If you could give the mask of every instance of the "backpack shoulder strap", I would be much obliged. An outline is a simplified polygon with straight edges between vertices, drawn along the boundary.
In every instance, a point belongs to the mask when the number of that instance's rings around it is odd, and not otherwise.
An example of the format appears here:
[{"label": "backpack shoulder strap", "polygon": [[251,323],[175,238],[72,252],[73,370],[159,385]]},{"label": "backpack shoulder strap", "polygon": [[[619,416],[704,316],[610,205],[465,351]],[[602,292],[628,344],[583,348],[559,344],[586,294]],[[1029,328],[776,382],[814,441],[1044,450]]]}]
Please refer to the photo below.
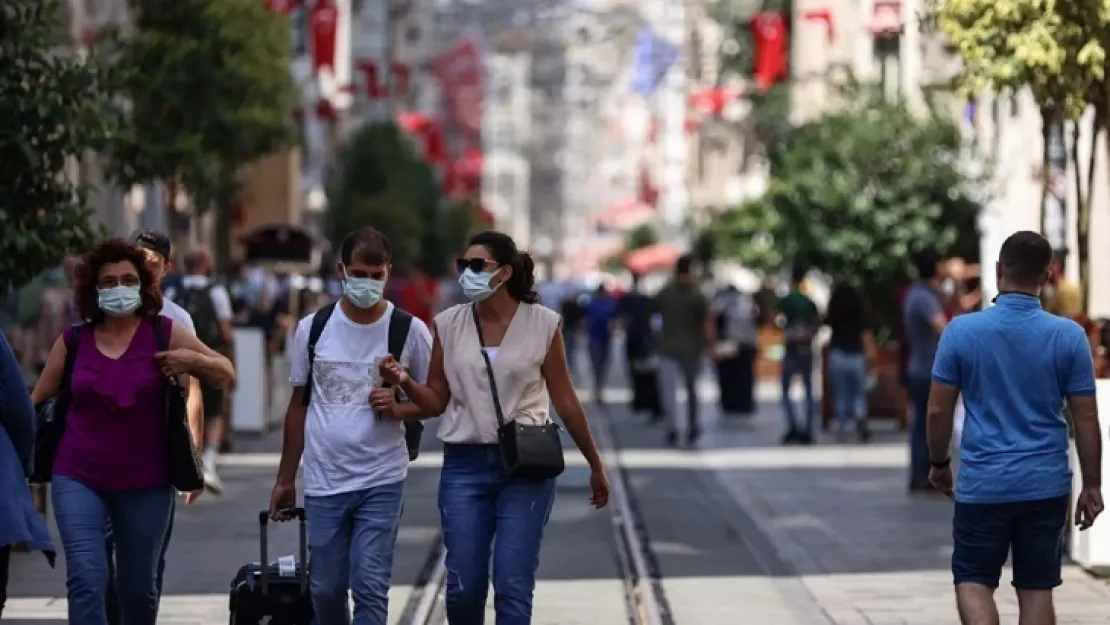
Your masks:
[{"label": "backpack shoulder strap", "polygon": [[328,321],[333,313],[337,302],[333,302],[313,313],[309,334],[307,350],[308,354],[308,370],[305,388],[303,395],[302,405],[306,407],[310,404],[310,399],[312,390],[313,370],[316,354],[316,346]]},{"label": "backpack shoulder strap", "polygon": [[163,325],[163,316],[159,315],[153,319],[154,330],[157,346],[159,351],[165,351],[169,350],[169,337],[166,336]]},{"label": "backpack shoulder strap", "polygon": [[86,328],[86,323],[71,325],[68,337],[64,338],[66,349],[66,355],[62,377],[63,385],[67,384],[72,374],[74,368],[81,337]]},{"label": "backpack shoulder strap", "polygon": [[412,314],[394,305],[392,312],[388,332],[388,351],[399,363],[402,355],[412,323],[413,318]]}]

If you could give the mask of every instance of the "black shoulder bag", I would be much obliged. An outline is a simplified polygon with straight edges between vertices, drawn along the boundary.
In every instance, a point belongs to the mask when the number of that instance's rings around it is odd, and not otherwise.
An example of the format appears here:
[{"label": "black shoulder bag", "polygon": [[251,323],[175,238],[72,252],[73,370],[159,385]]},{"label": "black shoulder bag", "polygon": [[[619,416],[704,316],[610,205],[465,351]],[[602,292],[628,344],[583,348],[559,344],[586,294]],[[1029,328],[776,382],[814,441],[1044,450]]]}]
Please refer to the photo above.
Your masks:
[{"label": "black shoulder bag", "polygon": [[[164,414],[166,421],[169,472],[172,486],[179,492],[186,493],[202,489],[204,485],[202,463],[188,424],[186,395],[176,376],[167,376],[165,389]],[[169,350],[169,339],[165,335],[162,325],[162,316],[154,318],[155,332],[159,351]]]},{"label": "black shoulder bag", "polygon": [[542,425],[521,424],[514,421],[506,421],[501,404],[489,356],[485,349],[485,344],[476,305],[471,305],[472,315],[487,373],[498,423],[498,445],[504,471],[508,476],[534,480],[553,479],[565,471],[565,462],[557,425],[553,423]]},{"label": "black shoulder bag", "polygon": [[36,432],[32,471],[29,482],[33,484],[45,484],[51,482],[54,463],[59,444],[65,429],[66,419],[71,399],[70,382],[82,334],[86,327],[85,323],[71,326],[69,337],[65,339],[66,355],[62,377],[56,394],[35,406]]}]

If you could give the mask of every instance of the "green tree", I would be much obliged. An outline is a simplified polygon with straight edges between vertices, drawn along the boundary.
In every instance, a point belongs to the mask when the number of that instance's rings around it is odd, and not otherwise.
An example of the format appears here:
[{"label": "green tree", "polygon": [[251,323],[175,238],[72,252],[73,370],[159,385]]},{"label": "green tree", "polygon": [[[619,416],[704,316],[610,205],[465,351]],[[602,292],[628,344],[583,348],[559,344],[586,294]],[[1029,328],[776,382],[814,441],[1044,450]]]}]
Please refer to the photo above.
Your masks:
[{"label": "green tree", "polygon": [[0,156],[4,172],[0,177],[0,294],[26,283],[45,269],[58,266],[65,255],[85,250],[103,233],[93,226],[92,214],[85,201],[85,188],[76,182],[72,166],[86,151],[102,149],[111,132],[114,119],[108,106],[108,73],[95,56],[84,61],[55,47],[54,35],[59,21],[58,2],[37,0],[6,0],[0,3],[0,56],[3,66],[0,76]]},{"label": "green tree", "polygon": [[632,251],[652,246],[659,242],[659,236],[657,231],[653,225],[649,224],[642,224],[631,230],[625,236],[625,242],[624,247],[626,252]]},{"label": "green tree", "polygon": [[[447,258],[458,253],[461,242],[454,239],[460,231],[446,231],[440,230],[442,198],[434,172],[417,153],[413,144],[394,123],[373,123],[358,130],[344,150],[339,161],[342,167],[330,197],[328,213],[328,231],[333,240],[339,240],[347,233],[360,227],[374,226],[389,238],[393,247],[394,263],[402,267],[411,264],[421,264],[433,271],[442,270]],[[459,227],[458,214],[456,209],[447,213],[455,223],[452,227]],[[461,232],[467,233],[468,227],[462,227]]]},{"label": "green tree", "polygon": [[171,190],[183,184],[193,197],[197,212],[216,209],[215,247],[220,267],[225,269],[230,246],[230,215],[238,190],[238,178],[246,165],[295,143],[296,133],[293,115],[298,96],[290,71],[291,54],[288,19],[255,0],[131,0],[135,30],[118,39],[117,64],[123,76],[129,122],[113,148],[114,174],[124,185],[164,179]]},{"label": "green tree", "polygon": [[858,94],[855,104],[794,128],[771,162],[772,180],[764,197],[744,203],[712,224],[718,255],[734,258],[753,269],[770,273],[794,262],[810,263],[836,279],[862,284],[875,304],[876,329],[889,328],[894,320],[887,303],[894,301],[894,291],[903,280],[913,253],[928,246],[942,253],[973,253],[977,248],[976,222],[979,206],[968,195],[969,182],[958,166],[961,144],[959,129],[950,121],[936,116],[916,117],[903,104],[885,102],[869,94]]},{"label": "green tree", "polygon": [[[1069,158],[1078,198],[1077,215],[1078,249],[1081,289],[1085,303],[1089,278],[1090,237],[1089,233],[1093,178],[1098,169],[1096,143],[1102,140],[1108,119],[1107,48],[1110,43],[1110,5],[1104,2],[1070,2],[1062,0],[934,0],[932,8],[937,26],[953,43],[964,66],[959,78],[960,87],[972,97],[984,92],[1005,93],[1030,88],[1041,111],[1043,136],[1042,169],[1049,171],[1048,139],[1051,127],[1066,120],[1075,121],[1090,107],[1094,110],[1094,130],[1090,136],[1090,162],[1080,164],[1079,127],[1074,124]],[[1047,197],[1050,181],[1046,174],[1042,202]],[[1086,179],[1081,178],[1083,169],[1087,171]]]}]

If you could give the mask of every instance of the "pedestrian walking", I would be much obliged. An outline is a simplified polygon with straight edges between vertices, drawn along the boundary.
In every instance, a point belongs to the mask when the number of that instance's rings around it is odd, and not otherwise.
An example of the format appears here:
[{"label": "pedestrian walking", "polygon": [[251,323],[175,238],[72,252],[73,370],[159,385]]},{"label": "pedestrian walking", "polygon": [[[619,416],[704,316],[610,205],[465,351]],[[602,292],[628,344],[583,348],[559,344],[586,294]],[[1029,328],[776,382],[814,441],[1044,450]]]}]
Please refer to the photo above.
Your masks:
[{"label": "pedestrian walking", "polygon": [[[1072,413],[1082,482],[1073,519],[1081,531],[1090,527],[1103,509],[1101,489],[1101,440],[1091,348],[1084,330],[1075,322],[1043,311],[1039,297],[1050,276],[1051,245],[1040,234],[1023,230],[1006,239],[1001,249],[997,266],[999,295],[993,308],[956,317],[942,334],[936,354],[928,400],[928,455],[930,484],[954,498],[952,570],[961,622],[965,625],[995,625],[1000,622],[994,596],[1007,555],[1011,555],[1021,623],[1047,625],[1056,622],[1052,593],[1062,582],[1061,564],[1072,482],[1067,424],[1061,411],[1066,401]],[[954,491],[950,457],[954,408],[961,393],[966,411],[960,454],[962,463]]]},{"label": "pedestrian walking", "polygon": [[603,284],[598,286],[586,307],[585,314],[588,348],[593,378],[594,402],[599,405],[604,404],[603,393],[609,370],[613,327],[617,313],[617,302]]},{"label": "pedestrian walking", "polygon": [[[212,279],[213,265],[211,250],[202,246],[185,255],[185,274],[182,279],[180,288],[169,292],[168,296],[188,312],[194,323],[197,337],[210,349],[234,360],[234,313],[229,292],[224,285]],[[202,388],[202,399],[205,424],[205,440],[203,462],[206,488],[217,494],[223,493],[223,484],[217,472],[217,461],[220,448],[227,433],[229,405],[227,392],[223,387],[204,384]]]},{"label": "pedestrian walking", "polygon": [[847,283],[839,283],[834,288],[827,307],[824,323],[832,331],[828,346],[828,368],[832,405],[837,424],[837,437],[844,441],[850,429],[854,429],[860,440],[865,442],[871,438],[867,418],[869,365],[868,360],[873,340],[868,324],[868,315],[861,295],[856,288]]},{"label": "pedestrian walking", "polygon": [[[685,432],[687,445],[694,446],[700,437],[699,406],[697,383],[704,357],[712,355],[712,348],[716,342],[716,328],[710,313],[709,301],[701,291],[692,271],[693,258],[687,255],[677,259],[674,278],[655,297],[655,308],[661,320],[658,342],[660,389],[666,411],[672,420],[666,439],[667,445],[677,445],[681,432]],[[682,423],[678,407],[678,393],[680,385],[686,391],[686,424]]]},{"label": "pedestrian walking", "polygon": [[739,290],[734,284],[729,284],[715,295],[713,308],[719,340],[716,349],[716,368],[721,410],[724,415],[730,416],[751,415],[755,409],[754,395],[755,373],[754,369],[757,352],[757,326],[758,310],[752,296]]},{"label": "pedestrian walking", "polygon": [[[815,303],[802,290],[802,285],[808,273],[808,267],[797,263],[792,267],[790,292],[778,301],[777,307],[784,320],[783,335],[784,347],[781,376],[782,399],[787,428],[783,438],[783,444],[797,443],[810,445],[813,441],[815,410],[812,375],[814,362],[813,353],[813,343],[819,324],[819,314]],[[804,424],[799,426],[791,393],[791,388],[796,377],[800,379],[803,388],[804,406]]]},{"label": "pedestrian walking", "polygon": [[34,507],[27,483],[32,471],[35,429],[34,413],[21,368],[4,334],[0,332],[0,620],[6,603],[10,555],[16,544],[45,554],[50,565],[54,567],[55,553],[53,543],[44,518]]},{"label": "pedestrian walking", "polygon": [[632,275],[632,289],[618,301],[618,317],[625,329],[625,349],[626,363],[632,388],[631,408],[633,412],[645,412],[649,414],[652,422],[662,422],[664,415],[657,378],[658,368],[651,322],[653,307],[652,299],[641,291],[640,278],[636,273]]},{"label": "pedestrian walking", "polygon": [[[121,622],[131,625],[154,625],[158,609],[158,568],[176,493],[170,485],[166,407],[167,376],[178,376],[181,386],[187,388],[190,374],[214,384],[230,384],[235,374],[226,359],[216,357],[185,328],[160,315],[162,301],[158,285],[140,249],[121,239],[110,239],[91,250],[76,273],[75,298],[79,313],[88,323],[67,329],[56,342],[31,396],[36,404],[55,395],[67,384],[70,396],[65,424],[52,465],[52,502],[66,561],[69,622],[78,625],[107,624],[106,595],[110,579],[105,533],[110,524],[117,549],[115,578]],[[158,348],[163,339],[170,349]]]},{"label": "pedestrian walking", "polygon": [[[386,625],[392,564],[410,459],[403,424],[383,419],[371,406],[372,391],[384,387],[378,365],[397,347],[403,365],[414,380],[423,382],[427,377],[432,341],[427,325],[382,298],[391,272],[392,248],[387,238],[374,228],[362,228],[347,235],[339,246],[338,273],[343,276],[342,297],[336,304],[304,317],[297,326],[290,354],[292,392],[286,414],[283,449],[268,511],[274,520],[287,520],[282,511],[296,506],[296,479],[303,455],[304,505],[308,529],[310,591],[317,620],[324,624]],[[354,601],[353,622],[348,600],[348,592]]]},{"label": "pedestrian walking", "polygon": [[912,420],[909,437],[910,449],[910,462],[909,491],[914,492],[928,492],[934,490],[928,481],[929,469],[926,430],[926,409],[930,390],[931,376],[938,341],[948,322],[939,291],[939,285],[943,279],[940,256],[931,250],[919,252],[915,259],[917,277],[906,292],[902,305],[903,325],[908,352],[906,363],[906,380],[912,408]]},{"label": "pedestrian walking", "polygon": [[[387,381],[399,385],[411,401],[402,404],[390,393],[376,393],[375,407],[395,419],[417,419],[442,414],[438,435],[445,445],[438,497],[446,556],[446,615],[450,625],[479,625],[484,623],[491,562],[497,624],[528,625],[532,618],[533,598],[542,537],[555,497],[555,476],[562,470],[562,454],[548,410],[552,405],[591,468],[591,503],[598,508],[608,504],[609,483],[585,415],[571,381],[557,313],[539,304],[534,289],[533,261],[506,234],[490,231],[474,235],[458,264],[462,288],[472,303],[453,307],[436,316],[432,361],[426,386],[391,361],[383,371]],[[500,449],[498,433],[525,431],[535,444]]]}]

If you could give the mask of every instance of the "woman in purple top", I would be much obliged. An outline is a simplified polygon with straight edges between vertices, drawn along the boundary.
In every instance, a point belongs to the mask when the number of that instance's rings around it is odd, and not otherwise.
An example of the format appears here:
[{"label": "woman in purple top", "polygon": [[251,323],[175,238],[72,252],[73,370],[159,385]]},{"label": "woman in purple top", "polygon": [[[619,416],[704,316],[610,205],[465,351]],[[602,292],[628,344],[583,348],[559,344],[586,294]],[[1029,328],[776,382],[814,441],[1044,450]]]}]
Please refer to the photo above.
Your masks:
[{"label": "woman in purple top", "polygon": [[[156,625],[158,600],[157,577],[158,563],[175,497],[169,477],[164,407],[167,375],[180,375],[182,388],[188,388],[187,374],[193,373],[217,382],[228,382],[233,376],[229,363],[212,358],[195,336],[158,313],[163,305],[159,288],[145,264],[141,250],[117,238],[101,244],[86,256],[76,275],[75,300],[81,318],[88,320],[78,339],[76,358],[70,384],[71,400],[53,469],[53,505],[67,567],[68,621],[73,625],[106,625],[105,597],[110,582],[104,534],[110,522],[116,544],[116,585],[122,622],[131,625]],[[58,393],[66,357],[66,340],[75,329],[69,328],[55,344],[31,397],[36,403]],[[156,323],[169,339],[169,351],[159,352]]]}]

